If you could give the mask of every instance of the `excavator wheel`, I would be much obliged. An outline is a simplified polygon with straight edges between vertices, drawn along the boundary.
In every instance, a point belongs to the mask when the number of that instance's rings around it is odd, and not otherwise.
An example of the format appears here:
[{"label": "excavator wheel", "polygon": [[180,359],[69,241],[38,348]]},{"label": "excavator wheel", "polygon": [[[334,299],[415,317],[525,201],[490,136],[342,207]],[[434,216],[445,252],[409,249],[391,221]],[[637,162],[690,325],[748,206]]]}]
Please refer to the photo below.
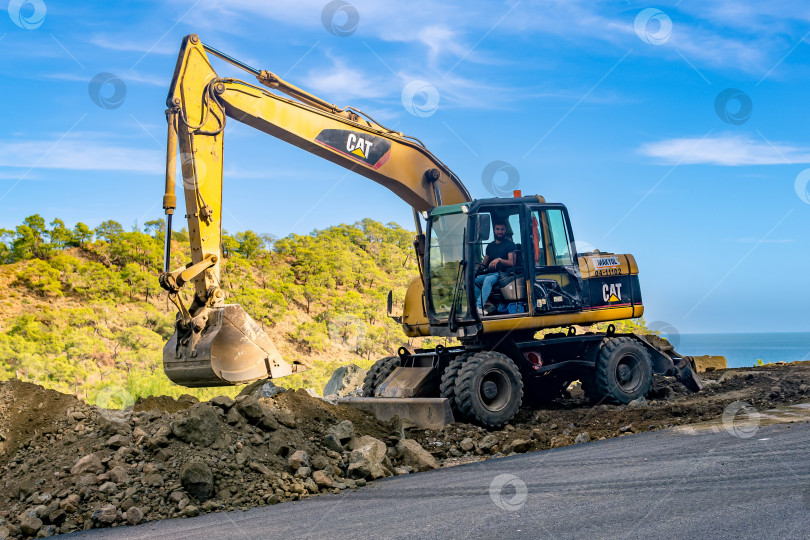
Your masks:
[{"label": "excavator wheel", "polygon": [[649,353],[643,346],[632,338],[624,337],[605,339],[597,356],[595,372],[592,378],[583,382],[583,389],[590,399],[595,402],[601,402],[625,404],[638,398],[647,395],[652,383],[652,366]]},{"label": "excavator wheel", "polygon": [[440,396],[449,400],[453,412],[457,419],[461,419],[463,415],[460,410],[456,397],[456,384],[458,375],[460,370],[468,358],[473,355],[467,353],[459,356],[450,361],[447,367],[442,374],[440,386]]},{"label": "excavator wheel", "polygon": [[459,370],[455,386],[455,397],[459,410],[466,418],[488,427],[496,427],[508,423],[517,413],[521,405],[523,394],[523,382],[519,369],[509,357],[498,352],[484,351],[470,355]]},{"label": "excavator wheel", "polygon": [[374,397],[376,390],[383,381],[402,363],[398,356],[392,356],[383,358],[374,363],[367,373],[365,377],[362,389],[362,393],[363,397]]}]

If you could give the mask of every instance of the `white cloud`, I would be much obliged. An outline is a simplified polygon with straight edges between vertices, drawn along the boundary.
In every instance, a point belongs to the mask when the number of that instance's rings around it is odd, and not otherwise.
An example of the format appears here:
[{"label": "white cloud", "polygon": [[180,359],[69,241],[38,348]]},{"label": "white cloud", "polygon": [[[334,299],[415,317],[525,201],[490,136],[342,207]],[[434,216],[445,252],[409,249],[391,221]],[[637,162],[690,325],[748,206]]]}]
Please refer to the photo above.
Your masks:
[{"label": "white cloud", "polygon": [[[485,3],[439,2],[428,0],[411,0],[407,2],[380,2],[376,0],[353,0],[349,3],[355,8],[359,17],[359,24],[353,39],[367,40],[371,38],[389,42],[413,43],[424,47],[428,61],[432,63],[444,56],[450,56],[451,66],[458,57],[466,56],[465,62],[477,62],[481,58],[471,49],[476,40],[489,30],[496,20],[510,9],[509,5],[494,7]],[[189,18],[189,22],[196,27],[220,31],[226,28],[238,34],[239,28],[245,20],[257,17],[316,32],[324,39],[330,38],[323,26],[322,13],[330,0],[299,0],[295,2],[277,3],[264,0],[202,0]],[[419,63],[422,59],[412,59],[412,63]]]},{"label": "white cloud", "polygon": [[[312,69],[302,80],[302,86],[316,95],[321,96],[328,101],[344,101],[357,98],[366,99],[382,98],[391,95],[392,84],[390,80],[372,77],[356,68],[348,67],[340,58],[332,58],[333,67],[325,69]],[[339,103],[334,103],[340,106],[346,106]]]},{"label": "white cloud", "polygon": [[134,148],[100,140],[87,134],[77,133],[63,139],[42,140],[8,141],[0,144],[0,167],[8,167],[18,169],[28,169],[33,168],[96,171],[122,171],[152,174],[161,174],[165,166],[165,151],[149,150]]},{"label": "white cloud", "polygon": [[176,44],[171,42],[155,44],[153,46],[149,41],[139,40],[131,40],[123,39],[119,36],[113,37],[101,35],[97,35],[90,38],[89,43],[98,47],[110,50],[121,51],[167,55],[176,55],[178,48]]},{"label": "white cloud", "polygon": [[639,149],[640,153],[646,156],[657,158],[666,164],[703,164],[728,166],[801,164],[810,163],[810,147],[800,147],[783,143],[754,140],[743,135],[723,135],[701,138],[693,137],[677,138],[656,142],[643,144]]},{"label": "white cloud", "polygon": [[[701,72],[716,69],[764,76],[805,31],[801,12],[792,4],[771,8],[741,9],[731,0],[721,0],[714,9],[700,2],[684,2],[677,7],[664,8],[674,22],[671,38],[659,48],[643,43],[634,32],[633,22],[641,8],[617,7],[612,2],[587,0],[511,0],[496,4],[474,0],[437,2],[425,0],[396,3],[367,0],[350,0],[360,17],[357,31],[350,39],[372,48],[402,77],[429,81],[441,90],[443,103],[469,107],[509,106],[507,101],[526,100],[529,93],[513,88],[483,88],[479,82],[462,77],[465,64],[516,63],[518,71],[528,69],[521,57],[509,57],[493,45],[517,38],[533,55],[547,49],[570,48],[617,57],[632,47],[633,57],[652,56],[683,66],[685,58]],[[318,63],[325,45],[334,41],[322,26],[321,15],[329,0],[299,0],[294,3],[272,3],[265,0],[203,0],[189,17],[189,23],[222,36],[223,30],[237,36],[247,20],[265,20],[289,28],[306,43],[308,37],[322,42],[306,63]],[[321,73],[315,68],[307,75],[313,89],[324,93],[330,100],[387,97],[391,103],[399,89],[379,85],[388,75],[371,54],[361,54],[366,63],[347,58],[347,66],[336,66]],[[560,66],[552,60],[528,68],[552,72]],[[448,81],[447,71],[458,63],[460,67],[452,70],[456,80]],[[780,32],[762,30],[767,23]],[[747,19],[749,15],[758,21],[753,27]],[[494,79],[485,80],[491,87]]]},{"label": "white cloud", "polygon": [[[154,86],[167,87],[168,83],[166,78],[145,74],[130,70],[124,70],[122,76],[115,73],[112,74],[117,76],[126,83],[141,83]],[[78,82],[89,84],[93,76],[88,76],[84,74],[70,73],[48,73],[44,76],[49,79]]]}]

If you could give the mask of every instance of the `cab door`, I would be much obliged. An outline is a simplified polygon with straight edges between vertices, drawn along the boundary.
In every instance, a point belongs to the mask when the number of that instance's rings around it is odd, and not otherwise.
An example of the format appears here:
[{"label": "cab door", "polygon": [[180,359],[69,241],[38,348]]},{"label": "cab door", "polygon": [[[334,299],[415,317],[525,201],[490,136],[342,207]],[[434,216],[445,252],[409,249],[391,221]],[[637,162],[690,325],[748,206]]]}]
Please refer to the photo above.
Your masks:
[{"label": "cab door", "polygon": [[530,230],[531,245],[526,251],[532,282],[530,290],[532,297],[532,315],[538,315],[577,310],[581,308],[582,281],[579,272],[573,235],[566,209],[561,205],[529,206],[529,215],[527,220]]}]

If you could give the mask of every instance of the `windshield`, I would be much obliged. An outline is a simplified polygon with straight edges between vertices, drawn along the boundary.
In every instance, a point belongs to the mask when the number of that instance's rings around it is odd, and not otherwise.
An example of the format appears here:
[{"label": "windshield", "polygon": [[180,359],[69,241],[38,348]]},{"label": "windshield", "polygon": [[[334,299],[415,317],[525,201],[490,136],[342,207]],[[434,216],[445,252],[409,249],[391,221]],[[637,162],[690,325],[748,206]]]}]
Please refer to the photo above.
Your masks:
[{"label": "windshield", "polygon": [[[467,222],[467,215],[463,213],[432,217],[429,250],[429,268],[428,277],[430,284],[430,307],[437,318],[447,318],[450,314],[454,293],[457,301],[456,308],[456,317],[461,318],[467,316],[467,298],[464,275],[458,280],[460,264],[464,257],[464,233]],[[458,282],[459,291],[455,291]]]}]

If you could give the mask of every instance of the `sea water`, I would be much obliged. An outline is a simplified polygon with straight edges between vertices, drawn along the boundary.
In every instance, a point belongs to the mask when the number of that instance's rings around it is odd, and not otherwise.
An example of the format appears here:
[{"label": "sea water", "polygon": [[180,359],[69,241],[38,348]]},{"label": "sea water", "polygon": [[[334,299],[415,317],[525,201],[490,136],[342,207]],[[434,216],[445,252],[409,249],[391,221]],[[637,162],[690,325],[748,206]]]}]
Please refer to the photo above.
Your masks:
[{"label": "sea water", "polygon": [[728,368],[755,366],[760,359],[763,363],[788,362],[810,360],[810,333],[726,333],[665,335],[674,346],[677,353],[686,356],[717,355],[726,356]]}]

